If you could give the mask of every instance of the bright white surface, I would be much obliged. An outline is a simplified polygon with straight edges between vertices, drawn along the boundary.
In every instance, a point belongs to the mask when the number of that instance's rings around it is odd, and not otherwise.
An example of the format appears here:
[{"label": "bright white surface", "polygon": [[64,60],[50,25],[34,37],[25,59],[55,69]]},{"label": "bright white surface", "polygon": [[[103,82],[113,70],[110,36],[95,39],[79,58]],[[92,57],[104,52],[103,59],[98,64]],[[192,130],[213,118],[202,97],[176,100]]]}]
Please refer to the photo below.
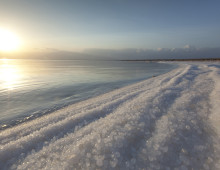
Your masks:
[{"label": "bright white surface", "polygon": [[75,104],[46,116],[37,119],[4,131],[0,132],[0,168],[5,169],[97,169],[176,169],[218,169],[219,151],[219,123],[215,121],[219,119],[220,115],[219,111],[220,99],[219,87],[220,79],[220,63],[188,63],[179,65],[180,67],[170,72],[124,88]]}]

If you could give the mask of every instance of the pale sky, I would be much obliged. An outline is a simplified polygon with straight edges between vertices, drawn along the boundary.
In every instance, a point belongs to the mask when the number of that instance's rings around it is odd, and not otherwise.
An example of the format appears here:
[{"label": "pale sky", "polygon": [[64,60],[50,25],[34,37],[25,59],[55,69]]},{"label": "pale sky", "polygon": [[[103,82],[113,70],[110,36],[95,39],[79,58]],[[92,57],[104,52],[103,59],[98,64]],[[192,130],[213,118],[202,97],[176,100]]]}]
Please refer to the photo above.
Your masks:
[{"label": "pale sky", "polygon": [[21,40],[23,45],[21,50],[26,51],[50,49],[68,51],[78,51],[86,49],[122,49],[133,48],[138,49],[181,48],[187,45],[191,45],[200,48],[211,48],[220,47],[220,9],[220,0],[34,0],[0,0],[0,28],[4,28],[10,30],[18,35]]}]

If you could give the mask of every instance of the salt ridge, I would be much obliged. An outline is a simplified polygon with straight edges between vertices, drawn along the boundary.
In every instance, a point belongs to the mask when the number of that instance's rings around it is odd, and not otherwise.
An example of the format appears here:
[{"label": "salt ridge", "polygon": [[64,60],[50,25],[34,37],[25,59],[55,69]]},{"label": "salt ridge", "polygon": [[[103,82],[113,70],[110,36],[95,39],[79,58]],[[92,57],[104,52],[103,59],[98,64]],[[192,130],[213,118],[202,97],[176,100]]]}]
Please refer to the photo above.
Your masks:
[{"label": "salt ridge", "polygon": [[50,114],[5,130],[0,132],[0,165],[1,169],[176,169],[219,169],[219,124],[214,120],[219,120],[219,107],[220,95],[219,91],[220,77],[220,63],[186,63],[180,65],[180,67],[170,72],[114,91],[67,107]]}]

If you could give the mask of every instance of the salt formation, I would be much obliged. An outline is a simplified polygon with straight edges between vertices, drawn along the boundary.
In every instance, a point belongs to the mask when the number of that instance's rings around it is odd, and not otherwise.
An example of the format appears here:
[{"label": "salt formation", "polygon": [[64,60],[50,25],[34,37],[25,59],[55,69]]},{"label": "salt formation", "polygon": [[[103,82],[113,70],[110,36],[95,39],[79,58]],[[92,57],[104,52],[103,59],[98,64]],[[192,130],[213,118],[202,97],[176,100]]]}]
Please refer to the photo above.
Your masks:
[{"label": "salt formation", "polygon": [[220,77],[220,64],[202,63],[180,64],[180,67],[170,72],[114,91],[70,106],[50,114],[0,132],[0,165],[1,169],[168,169],[216,169],[220,168],[219,163],[219,124],[214,120],[219,120],[220,111],[219,108],[220,95],[219,91]]}]

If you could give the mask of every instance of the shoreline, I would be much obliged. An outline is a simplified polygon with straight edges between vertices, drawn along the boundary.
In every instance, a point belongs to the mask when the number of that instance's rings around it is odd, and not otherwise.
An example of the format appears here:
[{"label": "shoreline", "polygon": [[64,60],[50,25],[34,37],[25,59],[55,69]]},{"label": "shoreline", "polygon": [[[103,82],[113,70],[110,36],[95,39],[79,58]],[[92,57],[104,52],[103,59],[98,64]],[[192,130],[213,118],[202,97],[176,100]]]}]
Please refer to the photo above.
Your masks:
[{"label": "shoreline", "polygon": [[[218,163],[220,154],[218,141],[219,136],[213,133],[214,128],[220,126],[216,123],[209,122],[210,116],[214,116],[213,120],[219,118],[218,112],[218,107],[213,107],[214,101],[219,101],[219,98],[217,86],[220,81],[219,77],[219,63],[215,64],[197,63],[182,63],[178,68],[166,73],[107,93],[69,106],[53,113],[34,120],[0,132],[0,144],[2,148],[0,151],[0,163],[4,169],[8,169],[12,167],[18,167],[18,169],[52,169],[56,168],[61,169],[114,169],[139,169],[143,168],[154,169],[157,167],[164,169],[205,169],[205,167],[211,169],[218,169]],[[210,95],[212,92],[215,96]]]}]

